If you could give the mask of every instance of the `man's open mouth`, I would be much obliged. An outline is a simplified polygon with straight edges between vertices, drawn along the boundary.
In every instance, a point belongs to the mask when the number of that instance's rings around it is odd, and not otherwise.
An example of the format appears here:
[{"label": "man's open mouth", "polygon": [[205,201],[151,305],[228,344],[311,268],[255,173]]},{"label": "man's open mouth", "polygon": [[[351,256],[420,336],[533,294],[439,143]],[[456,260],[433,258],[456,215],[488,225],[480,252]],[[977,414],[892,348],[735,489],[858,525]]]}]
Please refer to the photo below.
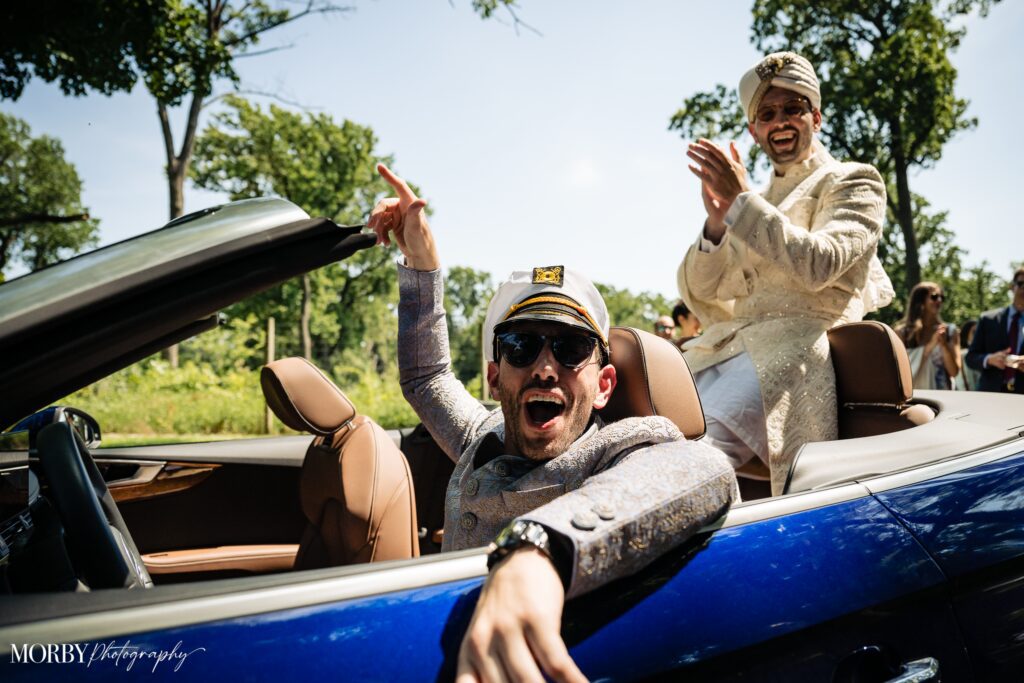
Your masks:
[{"label": "man's open mouth", "polygon": [[795,145],[797,137],[796,131],[790,130],[785,130],[773,134],[769,136],[769,140],[774,147],[781,150],[790,148]]},{"label": "man's open mouth", "polygon": [[565,410],[565,403],[560,397],[552,395],[535,395],[529,397],[525,404],[525,410],[529,423],[536,428],[543,428],[562,415]]}]

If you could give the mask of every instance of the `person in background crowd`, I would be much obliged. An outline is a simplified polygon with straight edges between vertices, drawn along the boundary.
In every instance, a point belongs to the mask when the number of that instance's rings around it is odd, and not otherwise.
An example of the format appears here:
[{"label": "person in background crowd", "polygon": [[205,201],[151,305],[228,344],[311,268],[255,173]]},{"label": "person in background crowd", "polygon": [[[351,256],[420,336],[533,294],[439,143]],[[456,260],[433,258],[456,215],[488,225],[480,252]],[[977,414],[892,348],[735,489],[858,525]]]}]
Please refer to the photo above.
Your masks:
[{"label": "person in background crowd", "polygon": [[656,335],[665,339],[672,341],[675,329],[675,325],[670,317],[666,315],[663,315],[658,318],[654,326],[654,331]]},{"label": "person in background crowd", "polygon": [[886,211],[885,185],[878,171],[868,164],[836,161],[818,139],[822,121],[820,85],[810,61],[792,52],[779,52],[765,57],[740,78],[739,95],[751,135],[773,164],[768,188],[756,193],[749,187],[746,170],[735,142],[726,150],[706,138],[689,145],[690,171],[700,179],[706,221],[678,270],[680,296],[706,327],[701,336],[686,344],[685,355],[704,405],[708,440],[727,453],[742,480],[770,483],[772,495],[782,493],[793,458],[806,442],[834,440],[838,435],[835,379],[826,332],[833,326],[857,320],[892,301],[893,289],[876,255]]},{"label": "person in background crowd", "polygon": [[944,300],[944,294],[940,285],[932,282],[921,282],[913,287],[908,298],[904,319],[894,327],[907,348],[913,377],[913,386],[917,389],[941,389],[948,390],[953,388],[953,378],[960,373],[960,345],[956,326],[942,321],[941,310]]},{"label": "person in background crowd", "polygon": [[672,311],[672,317],[675,322],[676,327],[679,331],[680,335],[676,340],[677,345],[681,347],[684,343],[697,336],[701,333],[701,323],[696,314],[691,311],[684,302],[680,301],[675,306]]},{"label": "person in background crowd", "polygon": [[980,316],[974,339],[966,356],[968,365],[981,372],[977,390],[1024,394],[1024,365],[1019,358],[1024,352],[1022,345],[1024,338],[1024,266],[1016,270],[1009,286],[1013,297],[1009,307],[988,311]]},{"label": "person in background crowd", "polygon": [[973,340],[976,329],[977,320],[969,320],[963,324],[960,335],[961,357],[961,371],[954,380],[954,387],[958,390],[973,390],[977,389],[980,378],[980,372],[969,366],[966,361],[966,357],[969,347]]}]

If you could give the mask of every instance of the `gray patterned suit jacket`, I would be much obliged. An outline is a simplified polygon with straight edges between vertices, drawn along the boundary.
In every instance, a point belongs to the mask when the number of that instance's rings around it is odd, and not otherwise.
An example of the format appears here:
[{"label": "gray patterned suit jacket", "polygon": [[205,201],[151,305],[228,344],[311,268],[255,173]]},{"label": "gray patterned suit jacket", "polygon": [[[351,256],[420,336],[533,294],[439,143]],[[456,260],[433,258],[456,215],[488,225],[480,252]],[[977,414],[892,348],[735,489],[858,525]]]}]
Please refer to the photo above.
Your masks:
[{"label": "gray patterned suit jacket", "polygon": [[475,547],[490,543],[502,528],[517,518],[539,522],[573,549],[567,597],[573,597],[637,571],[723,513],[738,495],[732,468],[721,451],[699,442],[687,442],[672,422],[662,417],[631,418],[605,425],[595,416],[588,429],[566,452],[549,461],[537,462],[503,452],[504,425],[501,410],[488,410],[472,397],[452,373],[443,305],[443,280],[439,271],[417,272],[398,264],[400,291],[398,353],[404,395],[442,449],[457,463],[447,490],[443,551]]}]

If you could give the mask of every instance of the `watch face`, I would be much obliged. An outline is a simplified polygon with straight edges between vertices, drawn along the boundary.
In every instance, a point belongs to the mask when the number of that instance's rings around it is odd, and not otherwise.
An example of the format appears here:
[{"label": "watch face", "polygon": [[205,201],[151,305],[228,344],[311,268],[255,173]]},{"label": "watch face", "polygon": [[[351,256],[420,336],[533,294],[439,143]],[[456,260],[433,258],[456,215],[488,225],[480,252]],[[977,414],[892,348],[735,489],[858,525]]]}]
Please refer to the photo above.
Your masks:
[{"label": "watch face", "polygon": [[489,567],[522,545],[532,545],[545,554],[549,554],[549,537],[543,526],[534,522],[528,522],[519,520],[513,523],[503,529],[494,540],[495,548],[490,554],[488,561]]}]

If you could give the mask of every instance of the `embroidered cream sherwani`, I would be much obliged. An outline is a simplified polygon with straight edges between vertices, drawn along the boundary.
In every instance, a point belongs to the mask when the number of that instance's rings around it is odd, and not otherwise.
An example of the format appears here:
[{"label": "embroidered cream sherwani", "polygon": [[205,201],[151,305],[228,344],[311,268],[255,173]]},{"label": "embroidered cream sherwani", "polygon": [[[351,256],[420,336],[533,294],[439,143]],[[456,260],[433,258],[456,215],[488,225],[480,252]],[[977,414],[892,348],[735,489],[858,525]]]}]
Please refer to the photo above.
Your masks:
[{"label": "embroidered cream sherwani", "polygon": [[760,385],[766,423],[773,495],[781,494],[793,458],[803,443],[837,438],[835,379],[825,332],[832,326],[862,319],[864,314],[888,303],[893,295],[891,284],[876,256],[886,205],[884,185],[877,170],[866,164],[837,162],[817,141],[813,157],[773,178],[764,193],[748,195],[718,250],[706,254],[695,244],[687,253],[678,274],[681,297],[706,325],[704,334],[687,343],[685,357],[693,373],[747,352],[754,364]]}]

